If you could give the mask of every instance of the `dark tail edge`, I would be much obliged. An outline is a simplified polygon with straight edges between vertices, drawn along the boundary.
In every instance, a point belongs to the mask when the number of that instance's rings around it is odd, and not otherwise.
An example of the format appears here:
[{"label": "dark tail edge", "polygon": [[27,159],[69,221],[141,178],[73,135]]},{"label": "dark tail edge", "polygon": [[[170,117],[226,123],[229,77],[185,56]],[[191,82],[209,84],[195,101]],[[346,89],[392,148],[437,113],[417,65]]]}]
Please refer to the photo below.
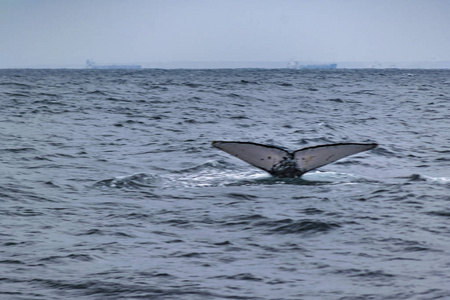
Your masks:
[{"label": "dark tail edge", "polygon": [[[334,143],[332,144],[325,144],[308,147],[299,149],[294,151],[316,148],[321,147],[331,146],[344,145],[358,145],[371,146],[371,148],[367,150],[371,150],[379,146],[379,144],[377,143]],[[216,143],[234,143],[251,144],[269,147],[279,148],[275,146],[262,144],[250,142],[234,141],[225,141],[215,140],[211,142],[212,147],[213,145],[214,147]]]}]

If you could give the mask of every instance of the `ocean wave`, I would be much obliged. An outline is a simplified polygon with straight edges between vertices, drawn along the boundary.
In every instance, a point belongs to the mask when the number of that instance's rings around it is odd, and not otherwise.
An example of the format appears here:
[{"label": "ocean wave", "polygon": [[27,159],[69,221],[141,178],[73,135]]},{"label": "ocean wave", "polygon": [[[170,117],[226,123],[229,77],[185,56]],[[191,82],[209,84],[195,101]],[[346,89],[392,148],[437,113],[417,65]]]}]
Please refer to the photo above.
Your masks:
[{"label": "ocean wave", "polygon": [[433,182],[441,184],[450,185],[450,177],[435,177],[431,176],[423,175],[423,178],[432,182]]},{"label": "ocean wave", "polygon": [[146,188],[151,188],[157,186],[161,179],[159,176],[143,173],[138,173],[136,174],[116,177],[111,179],[102,180],[95,183],[93,187],[106,187],[122,189],[123,188],[131,188],[135,189]]},{"label": "ocean wave", "polygon": [[305,234],[324,233],[337,228],[341,227],[338,223],[330,222],[326,222],[315,220],[299,220],[295,221],[291,219],[283,219],[281,220],[259,221],[252,224],[256,227],[263,228],[267,233],[272,234]]},{"label": "ocean wave", "polygon": [[425,175],[415,173],[408,176],[403,176],[398,178],[406,179],[409,182],[424,182],[435,183],[445,185],[450,185],[450,177],[436,177]]},{"label": "ocean wave", "polygon": [[290,185],[308,186],[315,185],[328,185],[353,184],[377,182],[371,178],[344,173],[332,172],[324,172],[318,171],[308,173],[299,178],[284,178],[274,177],[263,171],[259,171],[258,169],[238,167],[223,161],[209,161],[202,164],[192,167],[180,170],[168,170],[160,168],[154,168],[160,170],[159,174],[140,173],[112,178],[98,181],[93,185],[96,187],[125,188],[129,189],[158,188],[167,188],[188,187],[193,188],[227,186],[247,186],[258,185],[265,186],[285,184]]}]

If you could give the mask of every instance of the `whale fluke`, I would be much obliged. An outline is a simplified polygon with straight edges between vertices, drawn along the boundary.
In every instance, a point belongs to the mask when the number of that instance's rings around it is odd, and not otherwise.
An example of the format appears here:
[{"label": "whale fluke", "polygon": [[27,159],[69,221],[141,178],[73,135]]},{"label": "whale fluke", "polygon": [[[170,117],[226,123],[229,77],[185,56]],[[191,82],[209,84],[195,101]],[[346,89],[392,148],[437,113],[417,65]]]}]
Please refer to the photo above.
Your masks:
[{"label": "whale fluke", "polygon": [[343,158],[357,153],[373,149],[378,145],[375,143],[366,144],[356,143],[341,143],[315,146],[297,150],[292,153],[278,147],[248,142],[220,141],[213,141],[212,145],[217,148],[230,154],[254,166],[266,171],[274,176],[281,177],[299,177],[305,173]]}]

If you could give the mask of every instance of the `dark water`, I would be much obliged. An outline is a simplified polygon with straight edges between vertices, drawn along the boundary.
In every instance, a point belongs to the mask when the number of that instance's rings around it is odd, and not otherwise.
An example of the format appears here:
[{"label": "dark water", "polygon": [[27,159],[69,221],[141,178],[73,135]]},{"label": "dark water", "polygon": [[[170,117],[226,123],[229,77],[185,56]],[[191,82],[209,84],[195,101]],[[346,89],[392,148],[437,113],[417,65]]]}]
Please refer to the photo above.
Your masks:
[{"label": "dark water", "polygon": [[[450,70],[170,70],[109,71],[105,70],[0,70],[0,225],[0,299],[450,299]],[[321,144],[339,142],[378,142],[377,149],[354,156],[307,174],[301,179],[276,179],[212,147],[211,140],[236,140],[281,145],[291,150]]]}]

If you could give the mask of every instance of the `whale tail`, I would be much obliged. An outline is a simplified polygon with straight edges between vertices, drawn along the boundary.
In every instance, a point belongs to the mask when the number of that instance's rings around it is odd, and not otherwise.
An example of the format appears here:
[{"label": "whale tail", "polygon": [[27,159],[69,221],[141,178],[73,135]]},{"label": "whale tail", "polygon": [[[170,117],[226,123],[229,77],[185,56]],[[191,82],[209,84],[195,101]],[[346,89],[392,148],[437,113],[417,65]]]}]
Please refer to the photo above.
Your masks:
[{"label": "whale tail", "polygon": [[213,141],[212,145],[217,148],[230,154],[254,166],[266,171],[275,176],[284,177],[299,177],[305,173],[343,158],[357,153],[373,149],[378,145],[374,143],[367,144],[353,143],[345,143],[322,145],[305,148],[297,150],[291,153],[278,147],[248,142]]}]

